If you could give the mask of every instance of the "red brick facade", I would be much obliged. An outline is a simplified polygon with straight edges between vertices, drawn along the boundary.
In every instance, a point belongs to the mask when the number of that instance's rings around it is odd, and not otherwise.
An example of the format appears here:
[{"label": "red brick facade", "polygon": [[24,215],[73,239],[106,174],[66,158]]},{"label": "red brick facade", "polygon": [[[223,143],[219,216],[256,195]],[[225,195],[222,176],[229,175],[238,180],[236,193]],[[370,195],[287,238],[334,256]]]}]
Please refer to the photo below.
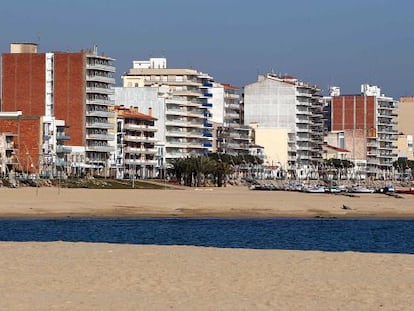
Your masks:
[{"label": "red brick facade", "polygon": [[30,115],[39,116],[44,115],[45,105],[45,54],[35,54],[26,53],[22,54],[2,54],[2,111],[16,111],[21,110],[24,115]]},{"label": "red brick facade", "polygon": [[81,146],[85,144],[85,134],[84,130],[85,126],[85,78],[85,55],[82,53],[55,53],[54,58],[54,108],[56,119],[65,120],[65,124],[69,127],[65,132],[72,137],[68,144]]},{"label": "red brick facade", "polygon": [[38,171],[39,165],[39,155],[41,152],[41,144],[42,138],[40,137],[41,131],[41,118],[34,116],[22,116],[18,119],[0,119],[0,132],[12,133],[16,135],[14,143],[17,149],[16,155],[18,159],[18,169],[26,171],[27,167],[30,173],[34,173]]},{"label": "red brick facade", "polygon": [[332,102],[332,131],[338,131],[350,129],[364,129],[368,131],[375,129],[376,124],[375,119],[375,96],[350,95],[345,96],[334,96]]}]

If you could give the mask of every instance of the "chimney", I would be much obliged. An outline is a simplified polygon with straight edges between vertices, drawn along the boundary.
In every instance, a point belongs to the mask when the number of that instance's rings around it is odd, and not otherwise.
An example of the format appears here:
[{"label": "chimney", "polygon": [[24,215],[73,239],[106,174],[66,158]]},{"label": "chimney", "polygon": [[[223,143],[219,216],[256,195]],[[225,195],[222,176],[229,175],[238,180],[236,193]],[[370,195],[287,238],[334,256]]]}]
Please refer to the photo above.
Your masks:
[{"label": "chimney", "polygon": [[150,106],[148,109],[148,115],[152,116],[152,109]]}]

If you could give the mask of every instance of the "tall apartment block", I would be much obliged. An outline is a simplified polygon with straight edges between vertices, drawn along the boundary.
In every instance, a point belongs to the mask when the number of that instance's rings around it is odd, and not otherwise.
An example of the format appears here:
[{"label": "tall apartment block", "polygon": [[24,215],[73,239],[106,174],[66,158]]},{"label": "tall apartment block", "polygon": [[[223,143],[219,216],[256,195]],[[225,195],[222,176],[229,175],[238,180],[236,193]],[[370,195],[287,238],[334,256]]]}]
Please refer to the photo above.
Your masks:
[{"label": "tall apartment block", "polygon": [[107,143],[113,139],[113,124],[108,120],[114,117],[114,113],[109,111],[109,107],[113,105],[108,96],[113,93],[112,85],[116,82],[112,76],[116,69],[112,66],[113,59],[104,55],[99,55],[96,48],[73,53],[69,52],[37,53],[37,44],[17,43],[11,45],[11,52],[2,54],[2,112],[22,111],[21,120],[30,120],[38,125],[39,130],[28,126],[20,127],[20,134],[22,138],[18,147],[20,160],[25,161],[30,158],[32,170],[44,173],[57,166],[62,168],[69,173],[73,167],[85,171],[96,171],[105,167],[112,148]]},{"label": "tall apartment block", "polygon": [[126,74],[122,76],[123,82],[123,86],[127,88],[134,87],[153,87],[158,88],[159,96],[164,99],[165,111],[164,125],[158,123],[165,135],[165,158],[168,163],[171,159],[195,155],[203,155],[212,149],[212,127],[210,110],[212,106],[211,100],[213,96],[210,91],[213,79],[208,75],[197,71],[193,69],[173,69],[167,68],[167,60],[164,58],[152,58],[147,61],[133,61],[133,67]]},{"label": "tall apartment block", "polygon": [[249,130],[248,126],[244,126],[242,122],[242,112],[240,100],[239,89],[236,87],[226,83],[213,83],[213,106],[211,110],[213,123],[215,128],[215,144],[214,151],[232,155],[245,154],[249,154]]},{"label": "tall apartment block", "polygon": [[397,110],[398,102],[392,98],[381,94],[380,87],[363,84],[359,95],[341,95],[332,97],[331,116],[331,128],[333,132],[339,131],[344,133],[344,147],[350,151],[349,160],[356,162],[363,162],[366,166],[365,175],[374,178],[388,177],[392,170],[392,163],[397,159],[396,146],[395,144],[398,138],[397,123]]},{"label": "tall apartment block", "polygon": [[304,177],[316,172],[316,168],[321,161],[322,157],[323,133],[323,116],[320,89],[316,86],[302,82],[293,77],[268,74],[258,76],[258,81],[244,86],[244,116],[245,124],[254,126],[255,143],[265,148],[266,160],[267,164],[272,166],[277,165],[290,172],[293,177]]}]

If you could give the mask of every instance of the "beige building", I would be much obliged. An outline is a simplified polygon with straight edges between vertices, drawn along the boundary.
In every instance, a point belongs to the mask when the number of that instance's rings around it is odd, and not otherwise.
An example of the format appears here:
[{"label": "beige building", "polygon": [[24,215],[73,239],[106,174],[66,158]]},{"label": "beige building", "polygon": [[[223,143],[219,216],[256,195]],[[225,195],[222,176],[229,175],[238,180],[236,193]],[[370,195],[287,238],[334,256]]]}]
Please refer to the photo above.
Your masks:
[{"label": "beige building", "polygon": [[399,134],[398,139],[398,153],[400,157],[406,157],[412,160],[414,156],[413,153],[413,141],[412,141],[414,134],[414,95],[409,97],[401,97],[400,100],[398,110],[398,130]]},{"label": "beige building", "polygon": [[397,144],[398,150],[397,148],[399,158],[406,158],[409,160],[414,160],[413,147],[413,135],[399,134],[398,137]]}]

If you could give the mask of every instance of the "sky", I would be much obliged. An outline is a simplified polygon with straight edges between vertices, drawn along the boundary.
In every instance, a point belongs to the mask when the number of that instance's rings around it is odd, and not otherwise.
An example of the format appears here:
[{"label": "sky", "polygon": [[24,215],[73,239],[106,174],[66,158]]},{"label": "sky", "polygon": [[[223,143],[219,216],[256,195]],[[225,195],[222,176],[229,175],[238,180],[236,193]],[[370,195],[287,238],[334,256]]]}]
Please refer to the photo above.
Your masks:
[{"label": "sky", "polygon": [[168,68],[193,68],[211,75],[216,81],[230,83],[241,88],[257,80],[257,75],[271,72],[292,75],[303,81],[318,85],[325,95],[330,86],[340,86],[343,94],[359,93],[361,82],[380,86],[384,94],[395,97],[414,95],[414,0],[298,0],[294,1],[264,0],[249,1],[223,0],[198,1],[194,0],[69,0],[10,0],[0,3],[0,51],[7,54],[11,42],[38,42],[40,52],[61,51],[75,52],[98,45],[98,50],[115,59],[117,85],[121,83],[120,76],[131,68],[133,60],[146,60],[152,57],[166,57]]}]

